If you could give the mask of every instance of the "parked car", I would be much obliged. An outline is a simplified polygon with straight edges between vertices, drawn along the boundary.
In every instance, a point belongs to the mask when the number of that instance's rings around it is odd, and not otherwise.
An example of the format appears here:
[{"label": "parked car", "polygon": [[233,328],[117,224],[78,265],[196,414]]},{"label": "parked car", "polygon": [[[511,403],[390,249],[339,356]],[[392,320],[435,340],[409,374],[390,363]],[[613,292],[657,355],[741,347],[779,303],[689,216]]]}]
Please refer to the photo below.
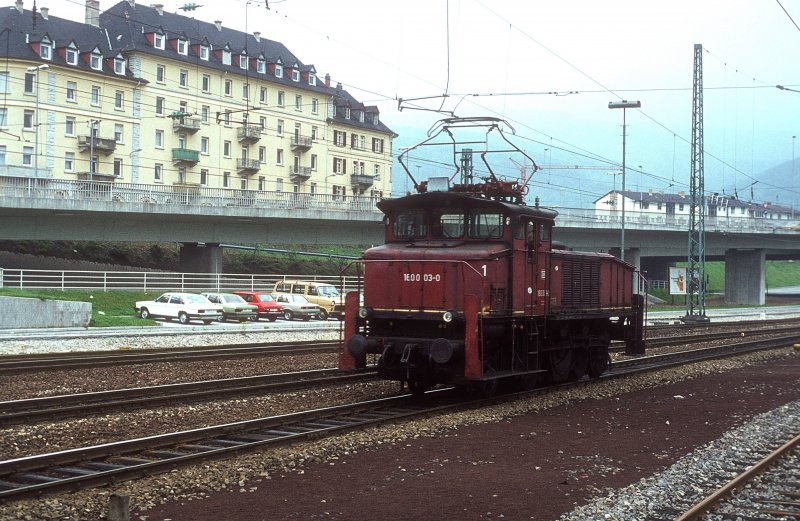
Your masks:
[{"label": "parked car", "polygon": [[300,318],[305,321],[307,321],[312,318],[316,318],[320,316],[320,307],[315,304],[310,303],[303,295],[278,293],[273,295],[278,304],[282,306],[284,310],[283,315],[284,319],[291,320],[294,318]]},{"label": "parked car", "polygon": [[160,317],[169,320],[176,318],[182,324],[187,324],[192,320],[202,320],[206,325],[222,318],[222,307],[209,301],[205,296],[197,294],[177,292],[179,293],[164,293],[154,300],[150,301],[136,301],[135,310],[143,319]]},{"label": "parked car", "polygon": [[320,320],[326,320],[330,317],[337,318],[342,321],[344,314],[344,300],[337,287],[332,284],[313,281],[291,280],[277,281],[272,291],[275,293],[282,293],[303,295],[310,303],[317,304],[320,308]]},{"label": "parked car", "polygon": [[257,318],[266,318],[270,321],[274,321],[279,317],[283,316],[284,311],[282,306],[276,302],[272,295],[266,292],[258,291],[235,291],[234,294],[241,296],[247,302],[257,307]]},{"label": "parked car", "polygon": [[257,320],[258,316],[257,311],[257,306],[248,303],[239,295],[231,293],[202,293],[210,302],[222,305],[222,316],[220,320],[223,321],[231,319],[236,321]]}]

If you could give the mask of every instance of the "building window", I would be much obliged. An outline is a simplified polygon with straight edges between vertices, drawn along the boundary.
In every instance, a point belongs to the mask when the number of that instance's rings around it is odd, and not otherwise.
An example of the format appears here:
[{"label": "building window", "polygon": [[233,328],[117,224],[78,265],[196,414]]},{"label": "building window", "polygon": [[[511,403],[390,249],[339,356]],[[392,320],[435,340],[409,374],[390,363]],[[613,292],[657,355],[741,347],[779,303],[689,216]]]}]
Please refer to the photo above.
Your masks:
[{"label": "building window", "polygon": [[115,74],[120,75],[124,75],[126,71],[126,63],[124,59],[119,58],[115,58],[114,63],[114,68]]},{"label": "building window", "polygon": [[156,163],[154,166],[154,181],[157,182],[161,182],[162,180],[163,166],[164,165]]},{"label": "building window", "polygon": [[200,152],[203,154],[207,155],[209,152],[209,138],[207,137],[201,137],[200,146]]},{"label": "building window", "polygon": [[283,179],[279,178],[277,179],[276,180],[276,184],[275,191],[278,192],[282,192],[283,188]]},{"label": "building window", "polygon": [[227,126],[231,126],[231,112],[230,110],[226,110],[224,114],[224,125]]},{"label": "building window", "polygon": [[316,76],[313,74],[309,74],[308,83],[312,86],[316,86],[317,82],[316,80]]},{"label": "building window", "polygon": [[359,148],[360,150],[364,150],[366,149],[366,145],[365,140],[366,140],[365,136],[361,135],[360,137],[359,135]]},{"label": "building window", "polygon": [[276,158],[276,164],[280,166],[283,165],[284,153],[283,149],[277,149]]},{"label": "building window", "polygon": [[35,73],[26,73],[24,80],[24,93],[29,94],[35,94]]},{"label": "building window", "polygon": [[311,154],[310,161],[310,166],[313,171],[317,171],[317,163],[318,159],[316,154]]},{"label": "building window", "polygon": [[182,68],[179,72],[179,86],[184,88],[188,86],[188,71],[183,69]]},{"label": "building window", "polygon": [[115,92],[115,109],[121,110],[123,109],[124,101],[124,92],[119,90]]},{"label": "building window", "polygon": [[223,172],[223,187],[225,188],[229,188],[230,180],[230,172]]},{"label": "building window", "polygon": [[259,120],[260,129],[265,130],[267,126],[267,122],[266,117],[260,115]]},{"label": "building window", "polygon": [[203,73],[202,80],[202,91],[205,92],[210,92],[210,89],[211,79],[210,75],[204,74]]},{"label": "building window", "polygon": [[123,130],[124,128],[122,124],[115,124],[114,128],[115,142],[119,144],[123,143]]},{"label": "building window", "polygon": [[264,163],[266,160],[266,147],[260,145],[258,153],[258,158],[260,163]]},{"label": "building window", "polygon": [[186,182],[186,168],[184,167],[178,167],[178,183],[181,184],[185,184]]},{"label": "building window", "polygon": [[276,133],[279,137],[283,135],[284,125],[284,120],[278,119],[277,122]]},{"label": "building window", "polygon": [[265,60],[261,59],[257,59],[257,72],[263,74],[266,72],[266,64]]},{"label": "building window", "polygon": [[334,130],[334,144],[341,147],[345,146],[346,134],[346,133],[342,131]]},{"label": "building window", "polygon": [[373,152],[378,153],[383,153],[384,140],[379,138],[373,138],[372,141],[372,148]]},{"label": "building window", "polygon": [[201,121],[204,123],[208,123],[209,119],[210,107],[208,106],[203,105],[201,108]]},{"label": "building window", "polygon": [[342,186],[333,185],[332,190],[333,200],[338,201],[344,200],[344,187]]},{"label": "building window", "polygon": [[64,168],[65,172],[70,172],[74,171],[75,159],[75,154],[72,152],[66,152],[64,160]]},{"label": "building window", "polygon": [[223,156],[228,158],[231,157],[231,141],[225,140],[223,143]]},{"label": "building window", "polygon": [[232,96],[232,80],[228,79],[227,78],[224,82],[224,94],[227,96]]},{"label": "building window", "polygon": [[246,70],[248,67],[248,59],[246,54],[241,54],[239,57],[239,64],[240,68]]},{"label": "building window", "polygon": [[316,143],[318,134],[318,129],[316,126],[312,126],[311,131],[311,140]]},{"label": "building window", "polygon": [[156,70],[156,81],[159,83],[165,83],[165,75],[166,75],[165,71],[165,67],[166,66],[158,64]]},{"label": "building window", "polygon": [[267,88],[265,87],[261,87],[260,91],[259,100],[261,104],[266,104],[267,102]]},{"label": "building window", "polygon": [[71,47],[66,49],[66,53],[65,57],[67,64],[72,65],[77,65],[78,59],[78,51],[74,48]]},{"label": "building window", "polygon": [[33,130],[34,126],[34,110],[24,110],[23,119],[23,128],[26,130]]},{"label": "building window", "polygon": [[164,113],[164,106],[165,98],[163,97],[156,97],[156,102],[155,111],[156,115],[163,115]]},{"label": "building window", "polygon": [[283,107],[284,106],[285,94],[282,90],[277,93],[277,105],[281,107]]},{"label": "building window", "polygon": [[33,147],[25,146],[23,150],[22,162],[23,166],[31,166],[32,164],[33,153],[34,151]]},{"label": "building window", "polygon": [[242,98],[244,99],[248,99],[249,97],[249,84],[245,83],[242,86]]},{"label": "building window", "polygon": [[163,50],[165,47],[165,38],[163,34],[155,33],[154,36],[154,41],[153,45],[155,48]]},{"label": "building window", "polygon": [[315,183],[311,183],[309,188],[309,192],[311,195],[315,195],[317,192],[317,184]]},{"label": "building window", "polygon": [[95,70],[102,70],[102,55],[98,52],[92,52],[90,59],[90,67]]},{"label": "building window", "polygon": [[7,113],[7,108],[0,108],[0,127],[5,128],[8,126],[7,123],[7,117],[8,111]]},{"label": "building window", "polygon": [[318,109],[319,103],[317,98],[312,98],[311,103],[311,111],[314,115],[318,113]]},{"label": "building window", "polygon": [[67,84],[66,97],[66,101],[75,103],[77,100],[77,82],[68,81]]},{"label": "building window", "polygon": [[41,42],[40,47],[40,57],[45,60],[51,60],[52,56],[52,47],[50,43]]},{"label": "building window", "polygon": [[222,63],[225,65],[231,65],[231,52],[228,50],[223,50],[222,55]]},{"label": "building window", "polygon": [[275,67],[275,77],[278,78],[282,78],[283,76],[283,66],[280,64],[276,64]]},{"label": "building window", "polygon": [[295,108],[297,111],[301,111],[302,109],[302,96],[300,95],[296,95],[295,100]]},{"label": "building window", "polygon": [[336,174],[344,174],[345,172],[345,163],[344,159],[336,157],[335,157],[333,161],[333,173]]},{"label": "building window", "polygon": [[201,169],[200,174],[200,185],[205,186],[207,186],[208,182],[208,170],[206,169]]},{"label": "building window", "polygon": [[243,190],[247,190],[248,188],[248,180],[246,176],[241,176],[240,179],[240,189]]},{"label": "building window", "polygon": [[188,43],[187,41],[182,39],[178,39],[177,44],[177,52],[181,55],[187,55],[188,53]]},{"label": "building window", "polygon": [[359,122],[364,123],[364,119],[365,115],[364,111],[360,111],[359,114]]},{"label": "building window", "polygon": [[181,150],[186,148],[186,142],[187,138],[186,134],[182,133],[178,135],[178,146]]},{"label": "building window", "polygon": [[8,81],[9,73],[6,71],[2,71],[4,72],[0,72],[0,93],[9,93],[9,85]]},{"label": "building window", "polygon": [[200,47],[200,56],[201,60],[206,61],[208,61],[210,56],[210,48],[204,45]]},{"label": "building window", "polygon": [[163,130],[155,130],[154,143],[155,148],[163,149],[164,147],[164,134]]},{"label": "building window", "polygon": [[265,177],[261,176],[258,179],[258,191],[259,191],[263,192],[265,189]]},{"label": "building window", "polygon": [[123,164],[121,158],[114,158],[113,165],[113,172],[115,177],[122,177],[123,172],[122,169]]},{"label": "building window", "polygon": [[76,120],[75,116],[66,116],[65,127],[65,134],[68,136],[75,136]]},{"label": "building window", "polygon": [[91,104],[96,106],[100,106],[100,102],[101,90],[99,86],[92,86],[91,93]]},{"label": "building window", "polygon": [[300,78],[300,74],[299,70],[295,69],[293,69],[292,72],[292,80],[296,82],[299,82]]}]

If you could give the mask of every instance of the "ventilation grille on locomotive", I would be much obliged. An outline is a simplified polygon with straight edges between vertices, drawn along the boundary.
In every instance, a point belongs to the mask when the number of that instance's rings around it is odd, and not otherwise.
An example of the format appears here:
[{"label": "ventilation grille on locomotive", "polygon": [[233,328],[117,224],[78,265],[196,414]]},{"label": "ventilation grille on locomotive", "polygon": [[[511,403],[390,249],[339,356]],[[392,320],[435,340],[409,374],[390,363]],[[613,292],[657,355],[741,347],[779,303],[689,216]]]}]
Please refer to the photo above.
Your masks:
[{"label": "ventilation grille on locomotive", "polygon": [[583,309],[600,308],[600,264],[592,259],[574,259],[564,258],[563,263],[563,279],[564,283],[562,304],[564,308]]}]

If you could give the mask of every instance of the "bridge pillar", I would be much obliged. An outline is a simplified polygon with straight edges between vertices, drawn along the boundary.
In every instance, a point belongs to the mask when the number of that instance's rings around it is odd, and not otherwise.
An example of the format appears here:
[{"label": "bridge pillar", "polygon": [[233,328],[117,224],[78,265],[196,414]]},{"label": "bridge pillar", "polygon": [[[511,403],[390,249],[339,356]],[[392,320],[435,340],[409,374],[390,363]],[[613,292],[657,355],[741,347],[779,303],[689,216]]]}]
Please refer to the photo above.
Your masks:
[{"label": "bridge pillar", "polygon": [[218,243],[182,243],[180,248],[179,257],[179,264],[181,272],[190,273],[221,273],[223,265],[222,250]]},{"label": "bridge pillar", "polygon": [[765,279],[765,250],[740,250],[728,249],[725,254],[725,302],[730,304],[765,305],[766,284]]}]

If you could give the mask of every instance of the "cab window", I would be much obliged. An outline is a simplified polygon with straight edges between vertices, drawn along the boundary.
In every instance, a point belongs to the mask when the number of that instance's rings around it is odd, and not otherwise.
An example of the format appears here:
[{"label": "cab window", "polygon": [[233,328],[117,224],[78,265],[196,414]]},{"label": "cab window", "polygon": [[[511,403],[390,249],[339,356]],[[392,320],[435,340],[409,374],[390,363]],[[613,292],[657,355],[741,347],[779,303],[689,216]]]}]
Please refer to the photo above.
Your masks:
[{"label": "cab window", "polygon": [[301,295],[305,293],[305,286],[303,285],[295,285],[292,289],[292,293],[297,294],[301,294]]},{"label": "cab window", "polygon": [[285,283],[277,283],[275,289],[276,292],[285,293],[290,291],[290,285]]},{"label": "cab window", "polygon": [[308,295],[318,295],[317,288],[314,286],[309,286],[308,289]]},{"label": "cab window", "polygon": [[401,212],[395,215],[393,230],[394,237],[399,238],[420,238],[425,237],[427,233],[426,218],[424,211],[420,209],[410,210]]},{"label": "cab window", "polygon": [[470,213],[469,218],[469,236],[475,238],[499,238],[503,236],[503,225],[504,217],[502,213],[491,211],[477,209],[473,209]]},{"label": "cab window", "polygon": [[431,216],[431,237],[436,238],[461,238],[464,234],[464,210],[435,210]]},{"label": "cab window", "polygon": [[540,237],[542,241],[550,241],[551,239],[551,227],[548,225],[542,224],[541,226]]}]

